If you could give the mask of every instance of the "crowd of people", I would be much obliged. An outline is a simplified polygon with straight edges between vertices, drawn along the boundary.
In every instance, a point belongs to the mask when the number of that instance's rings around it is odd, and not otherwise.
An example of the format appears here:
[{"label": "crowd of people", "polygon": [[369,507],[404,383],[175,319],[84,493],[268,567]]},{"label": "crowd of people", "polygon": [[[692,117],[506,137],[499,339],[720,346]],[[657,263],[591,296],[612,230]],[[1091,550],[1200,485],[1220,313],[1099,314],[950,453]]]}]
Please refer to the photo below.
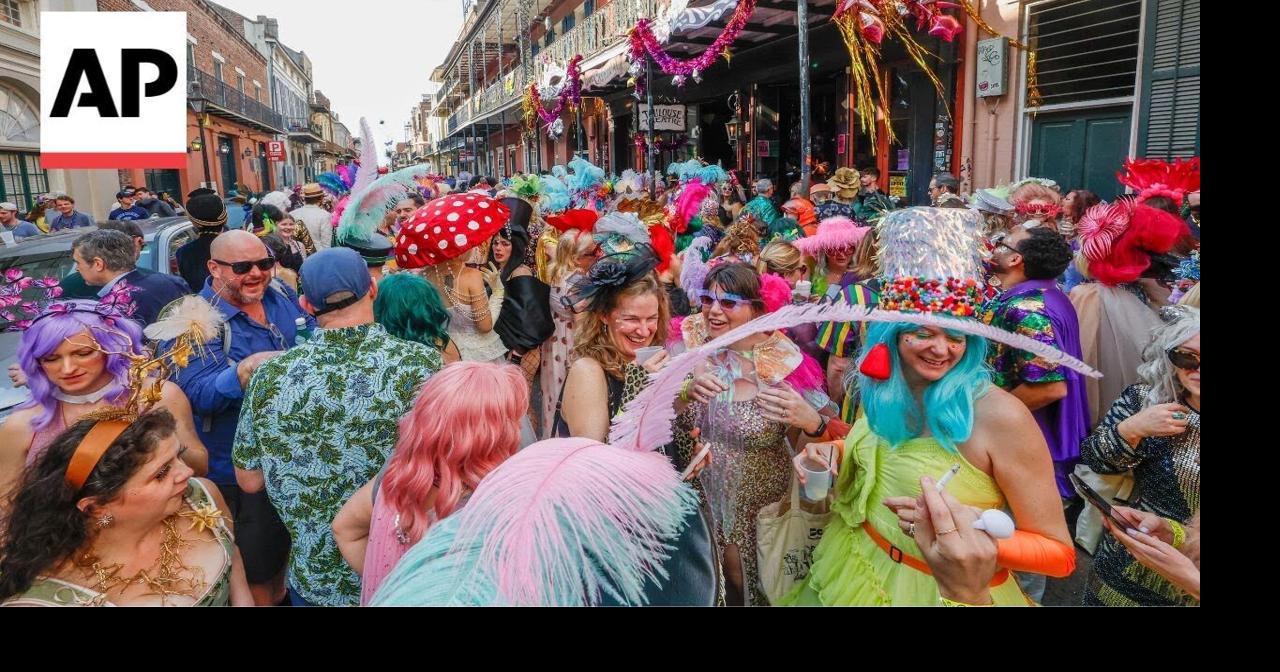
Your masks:
[{"label": "crowd of people", "polygon": [[[32,397],[0,425],[0,605],[1031,605],[1042,601],[1046,578],[1072,576],[1081,550],[1092,555],[1083,601],[1098,605],[1197,605],[1199,600],[1199,162],[1127,161],[1120,178],[1133,194],[1110,202],[1036,177],[963,195],[954,175],[934,176],[928,206],[899,207],[874,169],[839,168],[824,185],[792,185],[784,200],[768,178],[745,187],[734,172],[695,159],[671,165],[662,181],[628,170],[615,177],[579,157],[566,166],[505,179],[347,166],[311,184],[238,203],[201,188],[181,208],[198,235],[177,251],[178,276],[137,269],[143,239],[135,220],[180,211],[142,192],[125,190],[111,220],[74,240],[75,273],[57,280],[8,276],[3,296],[21,296],[27,311],[13,377]],[[69,197],[57,197],[48,230],[88,225]]]}]

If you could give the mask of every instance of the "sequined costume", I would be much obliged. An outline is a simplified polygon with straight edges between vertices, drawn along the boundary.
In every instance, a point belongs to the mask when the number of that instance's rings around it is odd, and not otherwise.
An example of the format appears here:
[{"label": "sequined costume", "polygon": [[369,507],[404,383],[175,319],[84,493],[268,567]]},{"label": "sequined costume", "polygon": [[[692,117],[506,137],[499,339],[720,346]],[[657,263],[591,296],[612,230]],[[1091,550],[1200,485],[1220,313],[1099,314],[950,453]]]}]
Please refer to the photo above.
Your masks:
[{"label": "sequined costume", "polygon": [[[1114,403],[1100,424],[1081,446],[1081,459],[1098,474],[1114,474],[1133,469],[1135,483],[1131,506],[1185,524],[1200,509],[1200,413],[1192,409],[1189,414],[1187,431],[1172,437],[1146,437],[1133,448],[1119,435],[1118,424],[1142,410],[1149,387],[1139,384],[1128,387]],[[1126,549],[1107,532],[1098,546],[1083,600],[1088,605],[1126,606],[1142,605],[1165,606],[1188,605],[1197,603],[1153,571],[1135,561]]]},{"label": "sequined costume", "polygon": [[[992,342],[988,361],[994,372],[993,383],[1010,392],[1024,383],[1033,385],[1063,382],[1068,392],[1065,397],[1034,410],[1033,414],[1047,442],[1053,460],[1059,494],[1067,499],[1075,494],[1067,478],[1079,460],[1079,444],[1088,435],[1089,423],[1085,383],[1082,376],[1032,353]],[[1025,335],[1078,358],[1082,356],[1080,345],[1079,326],[1075,311],[1068,297],[1058,289],[1054,280],[1026,280],[987,302],[980,314],[984,323],[1008,331]]]},{"label": "sequined costume", "polygon": [[770,603],[760,589],[756,550],[756,517],[763,506],[780,501],[789,491],[792,457],[786,438],[787,424],[766,420],[755,396],[748,400],[699,404],[692,406],[692,423],[702,429],[702,440],[714,456],[713,467],[703,474],[704,489],[714,491],[717,486],[707,484],[708,478],[724,479],[733,490],[724,500],[724,511],[712,504],[719,546],[736,545],[741,559],[744,598],[750,606],[766,606]]},{"label": "sequined costume", "polygon": [[749,215],[762,224],[766,226],[773,223],[781,214],[770,198],[762,195],[758,195],[745,205],[743,212],[739,215],[739,219]]}]

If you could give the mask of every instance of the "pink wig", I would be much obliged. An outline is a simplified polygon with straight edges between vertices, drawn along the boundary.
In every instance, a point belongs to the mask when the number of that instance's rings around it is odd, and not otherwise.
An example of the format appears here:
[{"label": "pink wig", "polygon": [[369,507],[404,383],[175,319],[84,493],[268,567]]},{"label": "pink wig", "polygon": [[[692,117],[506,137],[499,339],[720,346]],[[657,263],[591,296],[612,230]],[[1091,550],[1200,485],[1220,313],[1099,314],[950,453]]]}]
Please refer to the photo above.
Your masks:
[{"label": "pink wig", "polygon": [[434,485],[437,490],[432,507],[436,520],[444,519],[453,512],[464,493],[475,489],[486,475],[518,450],[520,438],[520,422],[529,405],[529,389],[519,368],[510,365],[472,362],[459,362],[446,367],[427,380],[410,412],[401,420],[398,440],[383,477],[380,496],[396,511],[414,513],[413,524],[406,531],[413,540],[420,539],[429,525],[429,517],[420,514],[426,510],[427,497]]},{"label": "pink wig", "polygon": [[843,217],[831,217],[820,222],[815,236],[802,238],[791,243],[804,254],[815,258],[831,250],[840,249],[854,249],[866,234],[870,231],[870,227],[859,227],[850,219]]}]

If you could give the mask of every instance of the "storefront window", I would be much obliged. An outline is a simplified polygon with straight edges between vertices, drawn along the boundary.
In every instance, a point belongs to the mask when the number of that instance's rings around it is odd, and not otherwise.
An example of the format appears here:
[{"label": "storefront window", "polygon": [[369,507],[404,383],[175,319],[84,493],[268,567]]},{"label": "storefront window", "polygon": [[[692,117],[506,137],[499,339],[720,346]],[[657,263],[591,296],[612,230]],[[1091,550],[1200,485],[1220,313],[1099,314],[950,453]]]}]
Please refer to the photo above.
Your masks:
[{"label": "storefront window", "polygon": [[38,153],[18,153],[0,152],[0,201],[14,202],[24,211],[32,205],[35,196],[46,193],[48,189],[46,173],[40,166]]}]

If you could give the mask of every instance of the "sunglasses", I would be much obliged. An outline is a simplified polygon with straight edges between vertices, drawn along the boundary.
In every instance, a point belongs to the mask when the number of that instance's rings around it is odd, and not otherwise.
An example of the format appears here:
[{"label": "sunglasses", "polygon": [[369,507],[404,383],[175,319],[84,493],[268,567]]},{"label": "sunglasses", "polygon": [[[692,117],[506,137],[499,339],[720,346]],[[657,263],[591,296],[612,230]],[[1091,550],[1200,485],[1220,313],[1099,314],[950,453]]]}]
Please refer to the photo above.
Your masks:
[{"label": "sunglasses", "polygon": [[736,294],[728,293],[717,295],[710,291],[706,290],[701,290],[699,294],[700,303],[703,308],[710,308],[717,302],[723,310],[732,310],[740,304],[745,304],[750,303],[750,301]]},{"label": "sunglasses", "polygon": [[1167,355],[1170,362],[1176,367],[1182,370],[1190,372],[1198,371],[1200,367],[1200,354],[1181,349],[1175,348],[1167,351]]},{"label": "sunglasses", "polygon": [[227,262],[221,260],[213,259],[216,264],[231,268],[232,272],[237,275],[244,275],[250,272],[253,267],[255,267],[262,271],[267,271],[273,269],[276,261],[273,257],[269,256],[266,258],[255,261],[249,261]]}]

